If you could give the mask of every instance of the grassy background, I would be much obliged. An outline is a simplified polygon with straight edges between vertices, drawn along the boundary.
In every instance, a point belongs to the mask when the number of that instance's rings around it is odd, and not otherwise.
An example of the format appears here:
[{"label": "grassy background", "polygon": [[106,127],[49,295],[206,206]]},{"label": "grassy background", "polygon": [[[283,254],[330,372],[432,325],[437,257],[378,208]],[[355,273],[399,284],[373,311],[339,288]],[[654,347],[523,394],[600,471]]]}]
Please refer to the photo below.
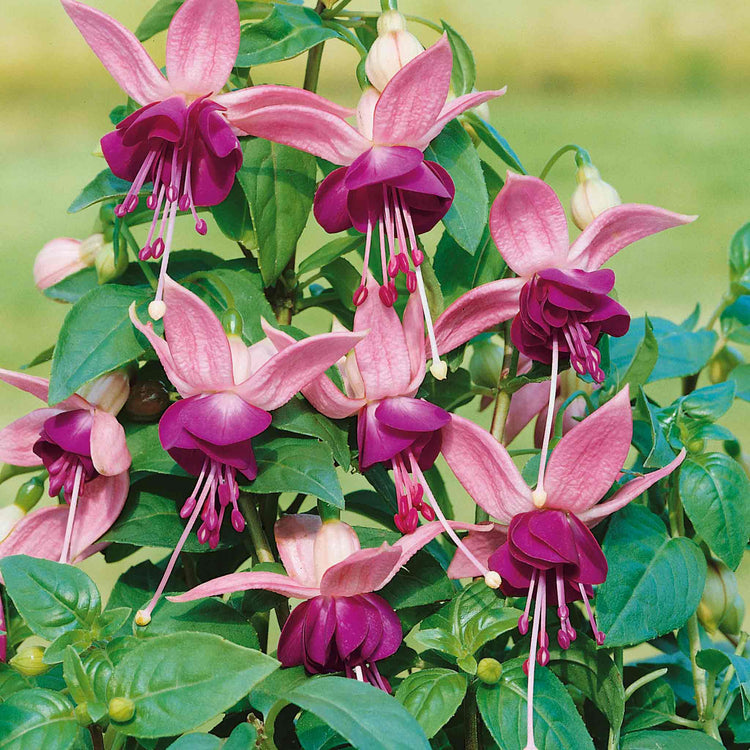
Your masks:
[{"label": "grassy background", "polygon": [[[746,95],[750,74],[750,5],[735,0],[696,0],[687,6],[674,0],[575,0],[511,2],[507,0],[401,0],[403,12],[444,18],[463,34],[476,52],[479,89],[508,85],[508,95],[491,104],[491,120],[508,139],[531,172],[538,172],[550,154],[563,144],[574,140],[589,150],[606,179],[614,184],[625,201],[650,203],[701,216],[696,223],[634,245],[614,259],[620,299],[635,316],[647,312],[681,321],[700,301],[705,321],[726,286],[726,247],[734,230],[748,219],[747,123],[750,118],[750,102]],[[33,287],[31,271],[35,254],[47,240],[60,235],[86,237],[96,217],[91,214],[66,215],[68,203],[104,163],[93,154],[101,135],[110,128],[107,112],[124,97],[97,61],[55,0],[4,0],[0,64],[0,258],[0,367],[16,368],[53,343],[67,308],[43,298]],[[344,44],[330,43],[324,54],[320,93],[352,105],[359,94],[353,72],[357,55]],[[91,0],[134,29],[152,0]],[[301,84],[303,59],[254,70],[255,81]],[[5,386],[0,389],[0,425],[34,408],[34,399]],[[205,239],[184,228],[179,236],[189,246],[231,253],[231,247],[212,225]],[[552,172],[551,181],[566,202],[574,186],[571,156]],[[748,404],[738,404],[723,422],[747,441]],[[163,63],[162,35],[146,45],[159,64]],[[311,226],[303,247],[313,251],[322,233]],[[426,45],[435,40],[434,31],[411,25]],[[11,482],[0,490],[0,505],[11,501]],[[378,3],[354,1],[351,8],[377,10]]]}]

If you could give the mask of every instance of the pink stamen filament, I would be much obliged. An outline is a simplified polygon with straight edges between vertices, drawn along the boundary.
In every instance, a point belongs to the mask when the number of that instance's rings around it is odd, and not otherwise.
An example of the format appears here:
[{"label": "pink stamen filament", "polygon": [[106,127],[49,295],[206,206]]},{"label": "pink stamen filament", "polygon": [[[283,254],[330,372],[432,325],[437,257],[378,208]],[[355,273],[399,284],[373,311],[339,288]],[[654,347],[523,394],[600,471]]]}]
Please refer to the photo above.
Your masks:
[{"label": "pink stamen filament", "polygon": [[72,538],[73,526],[78,500],[82,489],[81,485],[83,472],[83,466],[79,463],[76,469],[73,488],[71,495],[65,533],[59,563],[69,563],[70,547]]},{"label": "pink stamen filament", "polygon": [[367,296],[366,283],[366,279],[369,267],[369,262],[371,250],[373,227],[372,217],[370,216],[368,219],[364,254],[363,267],[360,285],[353,295],[353,301],[356,307],[363,303]]},{"label": "pink stamen filament", "polygon": [[544,435],[543,441],[541,449],[537,485],[533,495],[540,497],[541,503],[540,508],[546,499],[544,492],[544,475],[546,467],[548,448],[554,420],[554,407],[557,388],[558,369],[559,359],[559,350],[557,338],[555,336],[552,343],[552,360],[551,369],[550,388]]},{"label": "pink stamen filament", "polygon": [[540,574],[539,570],[534,569],[531,576],[527,599],[523,615],[519,619],[518,628],[522,635],[525,635],[528,631],[529,612],[534,593],[535,587]]},{"label": "pink stamen filament", "polygon": [[605,638],[605,634],[598,629],[595,617],[592,610],[588,597],[585,590],[584,584],[578,582],[578,586],[587,611],[588,616],[597,644],[601,646],[604,642]]},{"label": "pink stamen filament", "polygon": [[534,742],[533,727],[533,710],[534,680],[536,661],[536,653],[543,611],[546,605],[546,583],[545,576],[540,573],[538,591],[535,603],[534,616],[529,656],[527,665],[527,743],[524,750],[539,750]]}]

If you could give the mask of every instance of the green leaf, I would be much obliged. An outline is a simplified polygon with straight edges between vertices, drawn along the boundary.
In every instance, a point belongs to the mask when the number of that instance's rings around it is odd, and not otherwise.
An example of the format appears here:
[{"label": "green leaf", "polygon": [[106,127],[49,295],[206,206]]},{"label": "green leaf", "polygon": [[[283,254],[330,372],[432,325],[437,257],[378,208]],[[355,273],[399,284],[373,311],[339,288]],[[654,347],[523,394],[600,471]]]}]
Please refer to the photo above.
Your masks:
[{"label": "green leaf", "polygon": [[646,383],[656,364],[659,356],[659,346],[653,331],[653,326],[646,315],[644,321],[645,329],[644,336],[636,349],[632,360],[618,386],[618,390],[629,384],[633,388]]},{"label": "green leaf", "polygon": [[[648,399],[642,386],[639,386],[636,401],[636,407],[633,417],[634,421],[633,428],[633,443],[645,457],[644,462],[644,468],[662,468],[674,460],[675,455],[667,440],[657,414],[657,410]],[[650,439],[647,443],[645,435],[650,435]]]},{"label": "green leaf", "polygon": [[49,393],[49,403],[54,405],[69,397],[81,386],[97,377],[135,360],[143,354],[145,338],[139,337],[129,318],[128,308],[135,301],[139,317],[146,318],[148,304],[152,298],[152,290],[125,286],[108,284],[92,290],[83,296],[66,315],[53,356]]},{"label": "green leaf", "polygon": [[30,361],[19,368],[21,371],[26,370],[51,360],[54,353],[55,346],[53,345],[38,354]]},{"label": "green leaf", "polygon": [[344,498],[330,452],[327,448],[316,440],[292,438],[276,438],[256,447],[255,452],[259,472],[258,476],[248,488],[251,492],[260,494],[282,492],[290,492],[310,494],[330,504],[340,508],[344,508]]},{"label": "green leaf", "polygon": [[244,160],[242,169],[237,173],[237,178],[247,197],[257,237],[259,261],[264,283],[267,287],[276,281],[295,252],[297,243],[308,219],[316,186],[315,180],[317,167],[314,157],[292,148],[260,139],[251,139],[243,144]]},{"label": "green leaf", "polygon": [[720,318],[721,327],[724,338],[734,342],[747,345],[750,344],[750,294],[746,294],[741,296],[732,304],[723,311]]},{"label": "green leaf", "polygon": [[63,660],[63,675],[67,686],[74,701],[78,704],[93,702],[96,700],[91,682],[85,670],[80,657],[73,646],[67,646]]},{"label": "green leaf", "polygon": [[445,21],[441,19],[442,26],[448,37],[453,55],[453,66],[451,76],[451,87],[456,97],[472,92],[476,79],[476,68],[474,58],[471,49],[462,36]]},{"label": "green leaf", "polygon": [[705,558],[697,545],[688,538],[669,538],[662,521],[645,507],[630,504],[612,518],[605,538],[603,549],[609,564],[609,573],[606,581],[597,590],[597,615],[600,627],[606,634],[606,644],[610,647],[639,643],[681,627],[696,608],[703,592],[706,570]]},{"label": "green leaf", "polygon": [[332,750],[348,744],[342,737],[319,718],[310,712],[303,711],[295,723],[296,733],[303,750]]},{"label": "green leaf", "polygon": [[667,682],[663,680],[656,680],[638,689],[630,698],[626,707],[623,731],[630,732],[645,729],[665,723],[675,714],[675,699],[674,692]]},{"label": "green leaf", "polygon": [[5,662],[0,662],[0,702],[3,702],[16,692],[32,687],[32,684],[29,679],[22,675]]},{"label": "green leaf", "polygon": [[453,634],[439,627],[422,629],[411,635],[412,641],[418,646],[425,650],[433,650],[459,658],[464,654],[463,646],[460,640]]},{"label": "green leaf", "polygon": [[750,402],[750,364],[741,364],[734,369],[729,377],[736,385],[736,397]]},{"label": "green leaf", "polygon": [[388,584],[379,593],[397,610],[409,607],[419,606],[432,603],[450,598],[455,591],[453,584],[446,576],[444,570],[436,560],[428,552],[420,552],[410,560]]},{"label": "green leaf", "polygon": [[254,234],[252,221],[249,208],[245,194],[239,183],[235,181],[229,194],[220,204],[210,207],[211,212],[219,228],[226,237],[233,241],[250,245],[254,244]]},{"label": "green leaf", "polygon": [[0,707],[0,750],[37,750],[49,748],[56,750],[76,750],[83,746],[83,731],[75,718],[73,705],[65,696],[50,690],[36,688],[20,691],[9,697]]},{"label": "green leaf", "polygon": [[429,750],[430,746],[420,726],[412,716],[395,698],[368,684],[336,676],[323,676],[297,685],[280,697],[318,716],[356,748],[363,750]]},{"label": "green leaf", "polygon": [[337,295],[342,305],[348,309],[353,311],[355,308],[353,301],[353,295],[360,283],[361,275],[348,260],[340,257],[320,269],[320,273],[331,285],[331,287]]},{"label": "green leaf", "polygon": [[687,750],[723,750],[724,745],[700,731],[682,730],[673,730],[671,731],[643,731],[630,733],[624,736],[620,746],[622,750]]},{"label": "green leaf", "polygon": [[43,659],[44,663],[52,665],[63,662],[64,656],[68,648],[72,646],[78,652],[86,650],[92,643],[94,639],[93,634],[90,629],[76,629],[64,633],[55,639],[45,650]]},{"label": "green leaf", "polygon": [[243,26],[241,30],[240,46],[236,64],[240,67],[250,67],[285,60],[296,56],[316,45],[329,39],[338,37],[338,33],[322,25],[321,17],[310,8],[275,5],[269,16],[259,23]]},{"label": "green leaf", "polygon": [[82,571],[72,566],[18,554],[0,561],[0,569],[8,592],[19,612],[35,634],[51,641],[65,633],[77,629],[90,629],[101,612],[101,599],[94,582]]},{"label": "green leaf", "polygon": [[438,163],[448,171],[455,185],[456,191],[453,203],[443,219],[445,228],[458,245],[471,255],[475,254],[480,245],[489,210],[485,181],[480,161],[471,139],[459,122],[452,120],[432,142],[425,152],[425,157]]},{"label": "green leaf", "polygon": [[257,739],[257,732],[254,726],[247,723],[243,723],[238,725],[227,739],[223,740],[217,736],[203,733],[193,733],[185,735],[168,746],[167,750],[221,750],[248,750],[254,747]]},{"label": "green leaf", "polygon": [[698,389],[683,397],[677,402],[681,413],[691,419],[700,420],[698,419],[713,421],[725,414],[732,406],[735,393],[735,385],[733,381],[727,381]]},{"label": "green leaf", "polygon": [[76,213],[90,206],[102,201],[122,197],[126,195],[131,187],[131,183],[115,176],[109,168],[102,171],[84,187],[68,208],[68,213]]},{"label": "green leaf", "polygon": [[132,459],[131,468],[131,482],[134,475],[152,473],[187,477],[187,473],[180,467],[162,447],[159,437],[158,424],[128,424],[125,431],[127,443]]},{"label": "green leaf", "polygon": [[321,268],[336,259],[363,246],[366,238],[361,233],[354,236],[347,235],[336,238],[327,243],[300,262],[298,266],[298,273],[303,274]]},{"label": "green leaf", "polygon": [[[535,673],[534,698],[534,739],[536,746],[545,750],[593,750],[594,745],[570,696],[563,685],[551,671],[537,666]],[[516,659],[503,663],[503,674],[500,682],[492,686],[481,684],[477,686],[477,705],[484,721],[496,742],[505,750],[520,750],[527,746],[526,727],[526,704],[527,680],[522,668],[523,659]]]},{"label": "green leaf", "polygon": [[[129,736],[142,737],[171,736],[189,731],[229,708],[246,695],[253,686],[277,668],[278,662],[259,652],[236,645],[217,636],[204,633],[180,633],[145,639],[116,665],[109,688],[110,697],[130,698],[135,704],[134,717],[127,723],[118,725],[118,730]],[[216,665],[227,665],[220,670]]]},{"label": "green leaf", "polygon": [[471,124],[480,140],[486,145],[509,166],[513,169],[523,174],[527,174],[518,157],[505,138],[488,122],[482,119],[473,112],[468,112],[464,114],[464,118]]},{"label": "green leaf", "polygon": [[747,223],[736,232],[731,241],[729,251],[729,274],[732,287],[750,291],[750,223]]},{"label": "green leaf", "polygon": [[697,653],[696,661],[698,665],[716,676],[731,664],[735,671],[735,678],[739,685],[744,717],[750,720],[750,659],[737,654],[724,652],[718,649],[704,649]]},{"label": "green leaf", "polygon": [[734,570],[740,565],[750,530],[750,481],[739,463],[723,453],[710,453],[686,459],[680,470],[680,494],[684,507],[696,531],[708,544],[716,555]]},{"label": "green leaf", "polygon": [[432,738],[458,710],[466,694],[468,683],[466,676],[449,669],[435,669],[422,670],[411,674],[403,681],[396,692],[395,696],[417,720],[428,738]]},{"label": "green leaf", "polygon": [[267,718],[270,712],[279,701],[288,702],[287,697],[288,693],[295,687],[310,681],[303,666],[287,668],[277,670],[261,681],[250,691],[249,700],[252,707],[258,710]]}]

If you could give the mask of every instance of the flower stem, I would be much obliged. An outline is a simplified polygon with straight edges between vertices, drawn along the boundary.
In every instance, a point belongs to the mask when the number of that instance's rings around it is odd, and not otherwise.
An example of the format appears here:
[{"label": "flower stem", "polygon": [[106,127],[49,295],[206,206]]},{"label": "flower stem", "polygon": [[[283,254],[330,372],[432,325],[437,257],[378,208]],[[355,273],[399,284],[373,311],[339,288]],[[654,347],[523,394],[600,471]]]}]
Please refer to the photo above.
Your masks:
[{"label": "flower stem", "polygon": [[[727,701],[727,696],[731,682],[736,671],[732,663],[726,671],[720,690],[719,694],[714,704],[716,719],[719,726],[724,721],[733,701],[731,700]],[[734,653],[739,656],[743,656],[744,654],[748,639],[748,633],[742,632]]]},{"label": "flower stem", "polygon": [[[316,92],[319,78],[323,51],[325,42],[321,42],[309,50],[307,60],[304,78],[303,88],[308,91],[312,92]],[[318,0],[314,11],[320,16],[325,10],[325,4],[320,0]]]},{"label": "flower stem", "polygon": [[630,684],[625,690],[624,694],[626,702],[638,689],[668,673],[668,668],[665,667],[654,671],[642,676],[642,677]]},{"label": "flower stem", "polygon": [[92,724],[88,726],[89,733],[91,737],[92,745],[94,750],[104,750],[104,740],[102,731],[101,727],[97,724]]},{"label": "flower stem", "polygon": [[341,1],[331,8],[323,11],[322,16],[324,19],[328,19],[335,18],[338,13],[342,10],[349,4],[350,4],[351,0],[339,0]]},{"label": "flower stem", "polygon": [[381,9],[384,13],[389,10],[398,10],[398,0],[380,0]]},{"label": "flower stem", "polygon": [[556,151],[544,166],[539,176],[543,181],[555,163],[566,153],[570,151],[576,151],[576,162],[579,166],[584,164],[591,165],[591,160],[587,151],[576,144],[567,144]]},{"label": "flower stem", "polygon": [[478,721],[476,699],[473,689],[468,689],[464,703],[464,746],[465,750],[480,750]]}]

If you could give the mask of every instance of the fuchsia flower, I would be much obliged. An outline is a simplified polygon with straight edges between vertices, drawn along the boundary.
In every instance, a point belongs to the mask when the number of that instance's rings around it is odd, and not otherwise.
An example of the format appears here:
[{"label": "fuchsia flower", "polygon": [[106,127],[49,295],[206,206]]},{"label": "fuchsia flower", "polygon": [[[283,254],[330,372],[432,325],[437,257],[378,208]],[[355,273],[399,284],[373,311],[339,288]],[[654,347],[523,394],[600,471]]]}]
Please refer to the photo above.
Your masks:
[{"label": "fuchsia flower", "polygon": [[[604,582],[608,565],[599,545],[589,528],[631,501],[664,476],[675,470],[685,458],[684,449],[668,466],[628,482],[603,503],[599,502],[618,478],[627,457],[632,437],[632,424],[628,387],[576,426],[561,439],[546,462],[550,420],[544,442],[536,490],[528,488],[505,448],[483,429],[463,418],[452,415],[450,424],[443,428],[443,456],[472,499],[499,522],[490,532],[471,531],[465,546],[503,578],[501,589],[507,596],[527,596],[526,608],[518,623],[521,634],[528,633],[531,602],[535,601],[534,616],[528,665],[528,748],[534,747],[532,727],[534,664],[546,665],[549,660],[546,608],[555,605],[561,622],[557,637],[561,648],[567,648],[577,635],[570,622],[568,604],[578,599],[584,602],[597,643],[601,645],[606,637],[597,627],[589,601],[593,594],[592,586]],[[477,574],[475,566],[458,551],[448,571],[449,577],[458,578]]]},{"label": "fuchsia flower", "polygon": [[[553,363],[555,349],[563,358],[569,358],[573,369],[580,375],[587,373],[597,382],[602,382],[604,375],[600,367],[600,352],[595,348],[602,333],[620,337],[628,331],[630,317],[626,310],[608,296],[614,285],[614,272],[599,266],[628,244],[663,230],[693,221],[697,217],[678,214],[648,205],[628,204],[613,207],[598,216],[569,248],[565,212],[553,190],[541,179],[508,172],[505,184],[492,206],[490,216],[491,234],[503,258],[519,278],[491,282],[470,291],[445,311],[435,329],[439,351],[444,352],[456,347],[454,340],[465,340],[513,316],[511,337],[515,346],[534,361]],[[507,314],[507,300],[509,292],[520,292],[518,305],[511,314]]]},{"label": "fuchsia flower", "polygon": [[[353,227],[367,235],[361,284],[353,296],[355,305],[363,304],[368,292],[367,275],[373,231],[377,226],[379,233],[383,283],[378,294],[385,305],[392,305],[396,298],[395,278],[401,272],[405,273],[409,292],[419,290],[425,315],[429,316],[420,268],[424,256],[417,243],[416,236],[434,227],[450,208],[455,191],[451,178],[440,165],[424,159],[424,150],[448,122],[466,110],[503,94],[505,90],[470,93],[448,102],[453,53],[445,35],[437,43],[408,62],[388,81],[381,93],[371,87],[364,92],[357,107],[357,129],[345,122],[350,111],[336,113],[325,99],[311,94],[293,104],[281,98],[286,89],[278,86],[258,86],[256,91],[280,96],[280,102],[252,109],[246,116],[237,115],[235,123],[250,134],[303,150],[342,166],[330,174],[318,188],[314,205],[316,219],[326,231],[333,233]],[[428,330],[432,336],[432,327],[428,317]],[[437,350],[432,359],[438,361]]]},{"label": "fuchsia flower", "polygon": [[[444,530],[437,521],[421,527],[416,533],[401,539],[391,546],[386,543],[377,548],[361,549],[356,533],[348,524],[338,521],[323,522],[315,515],[299,514],[281,517],[275,524],[275,538],[287,575],[270,572],[243,572],[226,575],[202,584],[183,594],[168,597],[171,601],[182,602],[243,590],[264,589],[304,601],[293,610],[281,632],[277,655],[283,667],[302,665],[311,674],[341,672],[390,692],[388,682],[379,674],[377,662],[395,653],[403,639],[400,621],[390,605],[374,592],[383,588],[416,552]],[[453,524],[458,529],[478,528],[468,524]]]},{"label": "fuchsia flower", "polygon": [[[164,322],[165,339],[156,334],[151,323],[144,325],[136,317],[134,304],[130,312],[132,322],[148,339],[158,356],[169,379],[183,398],[167,408],[159,423],[161,445],[184,470],[198,478],[195,488],[182,507],[179,515],[189,520],[155,596],[142,618],[147,625],[150,612],[161,593],[184,542],[200,514],[202,523],[198,531],[199,542],[217,546],[225,512],[231,505],[230,522],[237,531],[244,529],[245,521],[237,506],[239,494],[237,473],[250,482],[258,475],[251,441],[270,425],[272,418],[269,412],[288,402],[298,391],[335,362],[363,338],[364,333],[351,332],[316,335],[291,344],[278,354],[268,338],[248,348],[239,336],[226,334],[219,319],[199,297],[166,276],[164,296],[166,307]],[[271,335],[274,330],[264,324],[267,334]]]},{"label": "fuchsia flower", "polygon": [[[122,406],[127,396],[127,391],[104,409],[94,397],[89,401],[77,394],[52,407],[34,410],[0,431],[0,460],[16,466],[44,466],[49,474],[49,495],[56,498],[63,489],[66,503],[36,510],[21,518],[0,544],[0,557],[22,554],[68,562],[86,557],[99,549],[92,546],[113,524],[123,508],[129,488],[128,470],[131,459],[125,440],[124,430],[114,415]],[[49,384],[46,379],[0,369],[0,379],[47,402]]]}]

